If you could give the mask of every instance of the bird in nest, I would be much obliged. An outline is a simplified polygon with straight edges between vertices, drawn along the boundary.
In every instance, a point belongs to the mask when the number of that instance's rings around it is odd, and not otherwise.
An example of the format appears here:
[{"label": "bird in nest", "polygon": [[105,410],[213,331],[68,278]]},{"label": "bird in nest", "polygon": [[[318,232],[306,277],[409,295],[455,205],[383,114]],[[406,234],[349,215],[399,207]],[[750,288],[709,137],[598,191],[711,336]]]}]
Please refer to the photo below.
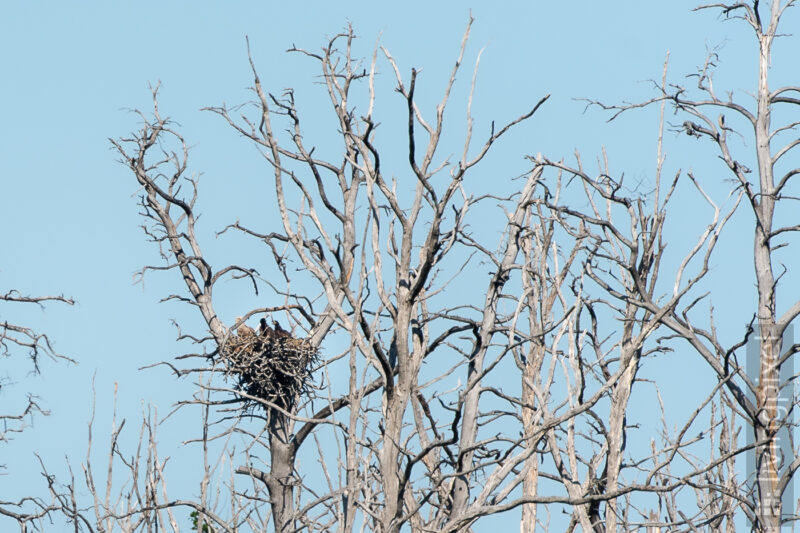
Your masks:
[{"label": "bird in nest", "polygon": [[[236,330],[237,334],[241,337],[255,336],[255,331],[244,323],[241,323]],[[243,317],[237,317],[236,320],[237,323],[241,321]]]},{"label": "bird in nest", "polygon": [[280,324],[276,321],[274,321],[274,327],[275,325],[274,331],[276,336],[279,337],[291,337],[291,334],[282,328]]},{"label": "bird in nest", "polygon": [[259,322],[259,327],[258,332],[259,336],[273,337],[275,333],[273,329],[269,327],[265,318],[262,317]]}]

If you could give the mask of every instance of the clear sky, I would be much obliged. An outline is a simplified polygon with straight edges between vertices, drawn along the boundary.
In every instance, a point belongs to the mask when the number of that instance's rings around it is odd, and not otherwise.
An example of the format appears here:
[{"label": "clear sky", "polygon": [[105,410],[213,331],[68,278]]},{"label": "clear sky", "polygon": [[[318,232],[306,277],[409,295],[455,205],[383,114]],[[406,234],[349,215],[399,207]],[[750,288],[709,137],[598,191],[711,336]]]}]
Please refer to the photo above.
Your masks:
[{"label": "clear sky", "polygon": [[[192,2],[143,0],[135,2],[5,2],[0,10],[0,51],[2,119],[0,133],[0,291],[15,289],[35,295],[62,293],[76,299],[76,306],[50,305],[44,310],[0,307],[0,318],[40,328],[53,336],[57,350],[79,361],[79,366],[44,362],[42,376],[31,376],[23,353],[4,361],[0,374],[14,377],[16,384],[0,390],[3,412],[30,391],[38,393],[53,416],[36,418],[33,427],[2,448],[8,474],[0,485],[0,499],[11,499],[43,488],[32,452],[36,449],[54,470],[62,469],[66,455],[77,465],[85,454],[86,424],[90,413],[93,375],[97,391],[99,435],[107,434],[114,383],[118,383],[119,412],[135,425],[144,404],[151,402],[163,413],[193,390],[190,383],[176,382],[165,369],[137,370],[143,366],[183,353],[169,319],[187,317],[186,309],[157,301],[182,287],[177,276],[151,276],[134,286],[131,275],[145,264],[158,262],[157,252],[140,230],[135,182],[118,160],[107,139],[133,132],[138,122],[130,108],[150,109],[149,83],[161,82],[161,111],[178,122],[192,147],[192,167],[203,174],[208,235],[243,215],[222,192],[237,189],[253,208],[249,191],[263,186],[264,172],[248,144],[238,139],[220,119],[200,107],[246,102],[252,80],[244,47],[247,34],[264,84],[274,93],[292,85],[314,110],[314,64],[283,52],[293,44],[315,50],[351,22],[367,56],[378,38],[406,72],[421,67],[422,98],[439,99],[443,79],[453,64],[470,11],[467,3],[410,0],[405,2]],[[649,79],[659,78],[668,50],[672,77],[681,80],[705,59],[706,50],[721,45],[722,69],[719,82],[737,89],[752,89],[755,64],[750,35],[740,24],[720,23],[712,12],[692,14],[693,1],[544,1],[477,2],[470,7],[476,20],[468,50],[468,64],[483,47],[476,99],[477,127],[486,131],[491,120],[501,123],[526,110],[548,92],[553,96],[537,118],[509,138],[493,162],[495,171],[511,175],[526,168],[523,156],[543,152],[552,158],[569,157],[576,148],[591,162],[606,145],[613,164],[630,176],[652,179],[657,128],[655,109],[605,124],[606,115],[573,99],[587,96],[612,102],[640,100],[652,95]],[[399,97],[389,92],[381,96],[384,106],[402,112]],[[673,170],[694,165],[672,153]],[[737,257],[732,246],[720,260]],[[796,12],[785,23],[797,26]],[[721,270],[716,275],[721,283],[727,274]]]}]

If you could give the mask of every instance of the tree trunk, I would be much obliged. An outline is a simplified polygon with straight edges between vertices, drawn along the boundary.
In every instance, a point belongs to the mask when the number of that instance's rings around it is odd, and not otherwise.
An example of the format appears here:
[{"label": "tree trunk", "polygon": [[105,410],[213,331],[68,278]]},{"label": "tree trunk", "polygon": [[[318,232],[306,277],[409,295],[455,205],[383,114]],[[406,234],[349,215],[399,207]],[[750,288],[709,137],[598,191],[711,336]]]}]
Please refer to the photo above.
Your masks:
[{"label": "tree trunk", "polygon": [[294,445],[290,443],[286,419],[283,415],[273,412],[270,421],[270,466],[271,470],[265,481],[269,492],[274,525],[276,533],[288,533],[296,531],[294,501],[293,465],[296,451]]},{"label": "tree trunk", "polygon": [[755,131],[756,144],[760,183],[760,198],[754,209],[757,217],[754,244],[754,257],[758,294],[758,318],[760,330],[760,358],[759,381],[757,393],[757,418],[753,421],[756,443],[765,442],[756,447],[756,481],[758,489],[758,516],[762,530],[768,532],[776,532],[780,530],[781,510],[781,495],[777,485],[779,481],[777,440],[776,435],[779,424],[777,408],[780,383],[778,366],[781,344],[780,333],[776,327],[775,288],[776,284],[771,263],[771,235],[775,202],[772,157],[770,147],[770,124],[771,98],[768,86],[768,72],[770,60],[770,51],[776,23],[777,9],[773,6],[771,23],[766,33],[759,32],[760,49],[759,66],[758,107]]}]

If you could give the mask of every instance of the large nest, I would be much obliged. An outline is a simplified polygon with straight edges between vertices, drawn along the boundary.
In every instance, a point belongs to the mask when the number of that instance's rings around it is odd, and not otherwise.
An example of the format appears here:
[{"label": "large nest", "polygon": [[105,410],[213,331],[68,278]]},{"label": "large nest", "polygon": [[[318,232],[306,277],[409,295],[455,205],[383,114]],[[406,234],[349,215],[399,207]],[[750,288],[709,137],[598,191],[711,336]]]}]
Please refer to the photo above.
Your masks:
[{"label": "large nest", "polygon": [[[226,375],[234,375],[238,380],[238,389],[253,397],[265,400],[287,410],[292,408],[298,395],[309,393],[309,381],[312,367],[317,360],[317,350],[305,340],[293,338],[288,332],[279,329],[275,331],[267,326],[257,333],[248,327],[238,329],[238,334],[230,335],[221,352]],[[268,410],[268,406],[261,404]],[[251,404],[255,402],[245,402]]]}]

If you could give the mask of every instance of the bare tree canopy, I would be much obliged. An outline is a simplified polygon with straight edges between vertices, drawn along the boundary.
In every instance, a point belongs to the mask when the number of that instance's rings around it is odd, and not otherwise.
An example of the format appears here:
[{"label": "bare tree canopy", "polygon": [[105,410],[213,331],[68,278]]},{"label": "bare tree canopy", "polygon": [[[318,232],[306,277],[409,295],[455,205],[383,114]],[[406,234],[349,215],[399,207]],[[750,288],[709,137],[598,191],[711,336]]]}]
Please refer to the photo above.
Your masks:
[{"label": "bare tree canopy", "polygon": [[[40,370],[40,359],[42,355],[55,359],[61,359],[74,363],[72,359],[55,351],[47,334],[38,332],[32,328],[5,320],[0,325],[0,356],[9,357],[15,352],[26,352],[34,372],[38,374]],[[22,412],[13,414],[7,413],[0,414],[0,418],[3,422],[3,427],[0,433],[0,441],[7,442],[11,434],[19,432],[25,427],[25,419],[31,416],[36,412],[43,412],[35,397],[28,394],[27,405]],[[4,294],[0,294],[0,301],[13,310],[13,305],[28,304],[33,304],[41,306],[48,302],[62,302],[73,306],[74,300],[61,296],[34,296],[24,295],[16,290],[10,290]]]},{"label": "bare tree canopy", "polygon": [[[175,322],[185,354],[147,367],[195,384],[196,392],[164,416],[146,406],[133,445],[122,437],[127,419],[114,417],[109,441],[97,445],[94,409],[91,414],[87,456],[65,480],[41,461],[49,495],[0,506],[25,531],[51,521],[79,531],[486,532],[499,517],[515,516],[521,531],[778,531],[796,521],[799,501],[793,490],[800,450],[794,439],[795,380],[793,327],[800,312],[796,290],[797,162],[800,86],[771,84],[775,39],[791,39],[780,24],[794,0],[702,5],[723,23],[748,26],[757,63],[751,94],[715,83],[715,72],[733,59],[712,49],[695,73],[672,73],[667,56],[649,99],[632,102],[584,101],[614,124],[635,113],[651,113],[655,158],[645,177],[630,177],[598,141],[593,153],[550,154],[533,146],[518,156],[519,172],[499,171],[494,158],[507,139],[538,128],[563,133],[543,119],[552,95],[534,93],[516,114],[476,121],[480,56],[468,48],[474,20],[470,17],[449,71],[440,78],[394,57],[388,47],[362,43],[351,25],[316,48],[290,47],[293,59],[314,66],[313,93],[283,87],[247,40],[251,99],[242,104],[207,107],[202,110],[259,157],[258,176],[270,194],[256,199],[235,174],[225,177],[240,203],[258,202],[260,217],[241,218],[219,198],[205,195],[188,130],[169,117],[160,85],[152,86],[152,108],[136,110],[137,129],[109,142],[137,192],[141,228],[161,257],[138,271],[137,280],[167,280],[163,299],[189,308],[189,318]],[[182,424],[185,446],[198,451],[192,472],[175,471],[158,435],[166,424]],[[46,337],[6,324],[8,342],[54,355]],[[720,326],[731,315],[715,307],[734,293],[750,306],[745,324]],[[741,287],[730,287],[719,272],[747,264]],[[10,291],[6,302],[72,301],[59,297],[25,299]],[[172,488],[189,476],[195,488],[190,495]],[[235,215],[213,228],[200,216],[225,217]],[[735,249],[736,265],[725,265],[724,249]]]},{"label": "bare tree canopy", "polygon": [[[74,301],[61,295],[55,296],[31,296],[12,289],[0,295],[0,305],[3,305],[3,317],[0,323],[0,356],[6,359],[24,354],[30,359],[31,372],[38,374],[41,370],[40,365],[42,356],[75,363],[73,359],[56,352],[47,334],[12,320],[16,309],[27,304],[42,306],[51,302],[60,302],[73,305]],[[14,411],[8,411],[8,403],[0,413],[0,442],[6,443],[29,426],[30,422],[36,414],[48,415],[49,411],[42,407],[41,399],[28,391],[24,391],[26,398],[21,409]],[[55,505],[43,505],[38,502],[32,506],[24,505],[34,499],[22,497],[18,502],[0,501],[0,514],[13,519],[22,524],[37,520],[51,512],[60,508]],[[11,376],[7,375],[0,383],[0,390],[11,389],[12,394],[5,397],[17,395],[21,392],[16,390]],[[0,467],[6,469],[5,461]]]}]

